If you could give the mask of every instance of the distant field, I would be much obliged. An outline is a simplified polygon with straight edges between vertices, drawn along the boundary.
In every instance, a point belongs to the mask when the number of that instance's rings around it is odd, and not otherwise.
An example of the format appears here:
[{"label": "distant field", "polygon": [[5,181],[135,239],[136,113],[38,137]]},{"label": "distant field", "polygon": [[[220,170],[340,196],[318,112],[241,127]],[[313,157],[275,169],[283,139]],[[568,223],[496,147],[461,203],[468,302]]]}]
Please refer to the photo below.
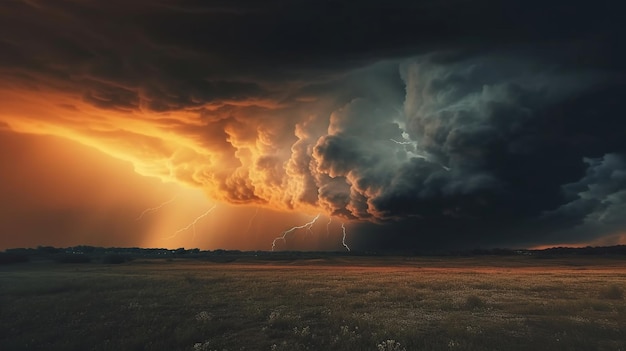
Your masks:
[{"label": "distant field", "polygon": [[248,260],[220,263],[192,260],[146,260],[116,265],[43,263],[37,262],[0,266],[0,350],[404,350],[626,350],[626,258],[573,258],[541,259],[515,256],[511,257],[429,258],[381,258],[345,257],[277,262]]}]

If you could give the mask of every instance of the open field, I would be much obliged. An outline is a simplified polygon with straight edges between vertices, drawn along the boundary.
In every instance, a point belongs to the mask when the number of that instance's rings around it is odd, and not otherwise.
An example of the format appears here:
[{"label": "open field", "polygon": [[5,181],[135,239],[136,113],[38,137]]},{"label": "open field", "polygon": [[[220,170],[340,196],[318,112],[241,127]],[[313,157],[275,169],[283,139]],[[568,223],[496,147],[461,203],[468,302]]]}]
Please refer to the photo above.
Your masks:
[{"label": "open field", "polygon": [[596,257],[545,259],[517,257],[405,258],[335,257],[316,260],[276,261],[241,260],[228,263],[217,263],[194,260],[145,260],[117,265],[95,264],[24,263],[0,267],[0,350],[13,350],[626,350],[626,259]]}]

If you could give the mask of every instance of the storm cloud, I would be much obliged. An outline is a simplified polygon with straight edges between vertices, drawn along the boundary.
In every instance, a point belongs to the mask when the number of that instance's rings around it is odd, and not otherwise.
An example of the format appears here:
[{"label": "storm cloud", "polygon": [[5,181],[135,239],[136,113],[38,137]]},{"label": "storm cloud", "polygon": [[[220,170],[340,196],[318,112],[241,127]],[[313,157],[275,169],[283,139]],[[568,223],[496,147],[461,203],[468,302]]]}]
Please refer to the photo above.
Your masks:
[{"label": "storm cloud", "polygon": [[15,132],[56,135],[92,146],[117,158],[131,162],[138,173],[202,189],[213,200],[294,212],[323,213],[357,223],[368,245],[444,245],[447,240],[464,245],[529,245],[556,242],[585,242],[624,231],[626,143],[622,101],[626,94],[622,21],[611,0],[579,5],[564,1],[511,3],[485,0],[355,2],[327,1],[93,1],[23,1],[0,2],[0,104],[0,120]]}]

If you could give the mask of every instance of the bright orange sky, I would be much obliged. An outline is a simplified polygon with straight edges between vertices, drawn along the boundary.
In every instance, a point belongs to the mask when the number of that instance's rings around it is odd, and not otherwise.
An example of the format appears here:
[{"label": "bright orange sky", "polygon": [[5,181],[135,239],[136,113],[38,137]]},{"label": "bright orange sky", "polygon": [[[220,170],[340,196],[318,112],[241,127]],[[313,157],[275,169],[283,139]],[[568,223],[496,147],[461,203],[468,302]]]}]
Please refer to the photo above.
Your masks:
[{"label": "bright orange sky", "polygon": [[[223,202],[212,200],[200,189],[175,182],[164,182],[158,178],[143,176],[134,171],[132,163],[116,159],[92,148],[59,137],[14,133],[6,130],[0,131],[2,149],[15,151],[2,154],[0,159],[4,176],[2,186],[4,210],[0,214],[0,248],[33,247],[41,245],[64,246],[79,245],[161,247],[198,247],[210,249],[270,250],[273,239],[291,226],[299,225],[310,220],[312,216],[305,214],[279,212],[260,206],[233,206]],[[331,237],[326,236],[327,217],[313,229],[317,235],[290,241],[294,248],[341,249],[340,222],[331,223]],[[199,219],[194,227],[180,231],[215,205],[214,209],[207,215]],[[295,233],[298,237],[304,233]]]},{"label": "bright orange sky", "polygon": [[[273,239],[289,228],[307,222],[324,209],[302,204],[293,198],[297,196],[299,182],[254,166],[269,154],[282,159],[279,168],[291,155],[291,151],[273,144],[274,134],[284,133],[285,125],[261,125],[265,114],[271,113],[275,103],[258,100],[207,104],[207,108],[219,110],[221,104],[229,105],[229,123],[223,123],[219,112],[212,113],[209,120],[203,120],[196,111],[183,110],[160,113],[142,109],[130,110],[102,109],[85,102],[79,94],[54,91],[43,85],[35,91],[5,82],[0,91],[3,150],[16,150],[3,154],[3,186],[16,206],[4,214],[2,230],[5,234],[0,243],[0,247],[85,244],[107,246],[182,247],[220,248],[250,250],[271,248]],[[326,228],[327,216],[316,230],[324,235],[289,247],[315,249],[342,249],[340,223],[336,218],[329,240]],[[158,211],[149,212],[139,220],[134,219],[145,210],[174,199]],[[178,232],[215,205],[214,209],[193,227]],[[256,194],[248,192],[252,186]]]}]

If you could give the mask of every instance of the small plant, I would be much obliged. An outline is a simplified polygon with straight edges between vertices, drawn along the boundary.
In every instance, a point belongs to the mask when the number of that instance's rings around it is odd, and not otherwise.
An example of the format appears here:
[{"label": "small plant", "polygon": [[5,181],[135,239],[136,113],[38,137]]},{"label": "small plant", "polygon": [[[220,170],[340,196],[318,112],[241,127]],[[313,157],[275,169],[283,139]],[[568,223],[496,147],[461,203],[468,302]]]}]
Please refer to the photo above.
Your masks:
[{"label": "small plant", "polygon": [[[210,346],[210,342],[208,341],[203,342],[205,343],[201,343],[199,342],[194,344],[193,349],[193,351],[220,351],[217,349],[212,349]],[[222,349],[222,351],[229,351],[226,349]]]},{"label": "small plant", "polygon": [[623,299],[623,291],[617,284],[613,284],[608,286],[601,289],[599,295],[600,298],[605,299],[609,299],[618,300]]},{"label": "small plant", "polygon": [[282,341],[282,343],[278,344],[275,343],[271,345],[270,350],[273,351],[279,351],[288,350],[290,349],[289,346],[286,341]]},{"label": "small plant", "polygon": [[305,337],[309,336],[311,334],[309,325],[300,329],[298,327],[294,327],[293,330],[293,331],[296,336]]},{"label": "small plant", "polygon": [[209,341],[202,343],[195,343],[193,347],[193,350],[196,351],[208,351],[210,346]]},{"label": "small plant", "polygon": [[349,326],[345,325],[341,325],[343,326],[340,326],[340,335],[337,336],[337,341],[340,339],[346,341],[353,342],[361,338],[361,334],[359,332],[359,328],[355,326],[353,330],[351,330]]},{"label": "small plant", "polygon": [[381,351],[406,351],[406,347],[402,347],[401,343],[398,342],[392,339],[388,339],[388,340],[383,341],[377,345],[378,350]]},{"label": "small plant", "polygon": [[271,324],[275,323],[277,321],[281,318],[281,314],[280,312],[275,310],[271,312],[268,318],[268,323]]},{"label": "small plant", "polygon": [[141,304],[140,306],[139,302],[133,301],[131,302],[130,302],[125,306],[125,309],[131,310],[135,309],[139,309],[141,308]]},{"label": "small plant", "polygon": [[209,313],[205,311],[203,311],[195,315],[195,317],[196,321],[201,322],[206,322],[211,320],[212,319],[212,315]]}]

